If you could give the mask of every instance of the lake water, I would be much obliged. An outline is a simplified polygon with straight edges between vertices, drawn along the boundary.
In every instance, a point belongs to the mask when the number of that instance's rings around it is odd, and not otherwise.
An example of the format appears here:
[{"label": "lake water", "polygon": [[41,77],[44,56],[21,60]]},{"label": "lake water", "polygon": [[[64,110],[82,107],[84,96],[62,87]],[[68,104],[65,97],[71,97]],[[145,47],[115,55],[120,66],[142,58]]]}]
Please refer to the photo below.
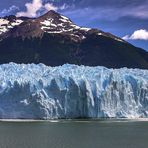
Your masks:
[{"label": "lake water", "polygon": [[141,122],[135,121],[114,121],[106,120],[104,121],[72,121],[50,122],[0,122],[0,148],[148,148],[148,122],[140,121]]}]

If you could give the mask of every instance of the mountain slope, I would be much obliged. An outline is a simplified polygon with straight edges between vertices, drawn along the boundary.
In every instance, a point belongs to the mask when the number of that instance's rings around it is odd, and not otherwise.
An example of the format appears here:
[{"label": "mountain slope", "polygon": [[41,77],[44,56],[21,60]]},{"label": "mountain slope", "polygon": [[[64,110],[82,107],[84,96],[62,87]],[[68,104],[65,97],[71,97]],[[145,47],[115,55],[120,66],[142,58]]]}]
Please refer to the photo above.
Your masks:
[{"label": "mountain slope", "polygon": [[88,28],[80,27],[74,24],[71,20],[66,17],[59,14],[53,11],[49,11],[49,12],[42,16],[37,18],[32,19],[28,18],[17,18],[13,16],[2,18],[0,20],[0,63],[16,62],[17,63],[43,63],[47,65],[54,66],[61,65],[66,63],[82,65],[94,66],[98,65],[103,66],[115,68],[125,67],[140,68],[148,68],[148,52],[144,51],[143,49],[137,48],[123,40],[109,33],[106,33],[100,30]]}]

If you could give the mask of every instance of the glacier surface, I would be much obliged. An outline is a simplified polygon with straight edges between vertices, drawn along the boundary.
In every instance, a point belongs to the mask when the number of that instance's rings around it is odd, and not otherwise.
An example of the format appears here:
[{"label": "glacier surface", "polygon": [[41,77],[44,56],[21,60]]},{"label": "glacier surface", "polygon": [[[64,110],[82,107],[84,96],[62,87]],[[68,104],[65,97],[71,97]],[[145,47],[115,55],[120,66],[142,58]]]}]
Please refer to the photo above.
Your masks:
[{"label": "glacier surface", "polygon": [[54,67],[49,67],[42,64],[34,65],[36,64],[27,64],[29,65],[11,63],[7,64],[0,65],[0,119],[47,119],[70,118],[104,118],[108,117],[115,118],[148,118],[148,70],[132,69],[123,68],[121,69],[108,69],[104,67],[89,67],[66,64],[62,66]]}]

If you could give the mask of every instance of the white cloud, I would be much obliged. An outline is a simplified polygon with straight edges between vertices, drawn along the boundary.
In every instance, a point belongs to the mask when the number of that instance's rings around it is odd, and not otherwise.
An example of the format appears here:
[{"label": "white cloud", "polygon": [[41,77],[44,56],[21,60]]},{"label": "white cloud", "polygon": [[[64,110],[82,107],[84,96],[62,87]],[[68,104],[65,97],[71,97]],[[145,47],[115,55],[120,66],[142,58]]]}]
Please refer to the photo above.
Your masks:
[{"label": "white cloud", "polygon": [[49,10],[53,10],[57,11],[58,9],[58,7],[56,7],[52,4],[48,3],[44,5],[44,8],[49,11]]},{"label": "white cloud", "polygon": [[126,36],[122,37],[123,40],[129,40],[130,36],[128,35],[124,35]]},{"label": "white cloud", "polygon": [[33,0],[32,3],[26,3],[25,5],[27,10],[25,11],[27,12],[19,12],[15,15],[18,17],[22,16],[31,17],[36,17],[36,15],[37,11],[41,9],[42,5],[42,1],[40,0]]},{"label": "white cloud", "polygon": [[70,7],[70,6],[65,3],[63,5],[59,7],[60,10],[64,10]]},{"label": "white cloud", "polygon": [[148,40],[148,31],[144,29],[140,29],[140,30],[133,31],[135,32],[131,35],[127,35],[122,38],[125,40]]},{"label": "white cloud", "polygon": [[45,6],[42,2],[42,0],[34,0],[30,3],[26,3],[25,5],[26,7],[26,11],[24,12],[19,12],[15,15],[18,17],[22,16],[29,17],[37,17],[38,15],[38,11],[39,11],[43,9],[46,11],[52,10],[56,10],[55,11],[59,9],[52,4],[48,3],[45,4]]}]

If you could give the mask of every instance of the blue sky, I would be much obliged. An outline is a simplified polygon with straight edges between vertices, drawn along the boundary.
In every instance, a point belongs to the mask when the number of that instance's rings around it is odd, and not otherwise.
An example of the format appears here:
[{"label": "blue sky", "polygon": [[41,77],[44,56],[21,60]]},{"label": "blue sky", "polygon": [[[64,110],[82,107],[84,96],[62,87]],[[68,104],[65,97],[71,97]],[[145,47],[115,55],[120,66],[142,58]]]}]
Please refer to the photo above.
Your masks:
[{"label": "blue sky", "polygon": [[[31,16],[37,15],[35,16],[41,15],[41,11],[43,14],[43,7],[47,10],[53,9],[67,16],[72,19],[75,23],[79,25],[88,27],[97,28],[106,32],[109,32],[120,37],[125,37],[123,38],[134,45],[146,49],[144,50],[148,50],[148,0],[4,0],[0,5],[0,16],[3,16],[13,14],[17,14]],[[30,3],[29,6],[34,8],[29,9],[29,7],[24,4],[29,3]]]}]

